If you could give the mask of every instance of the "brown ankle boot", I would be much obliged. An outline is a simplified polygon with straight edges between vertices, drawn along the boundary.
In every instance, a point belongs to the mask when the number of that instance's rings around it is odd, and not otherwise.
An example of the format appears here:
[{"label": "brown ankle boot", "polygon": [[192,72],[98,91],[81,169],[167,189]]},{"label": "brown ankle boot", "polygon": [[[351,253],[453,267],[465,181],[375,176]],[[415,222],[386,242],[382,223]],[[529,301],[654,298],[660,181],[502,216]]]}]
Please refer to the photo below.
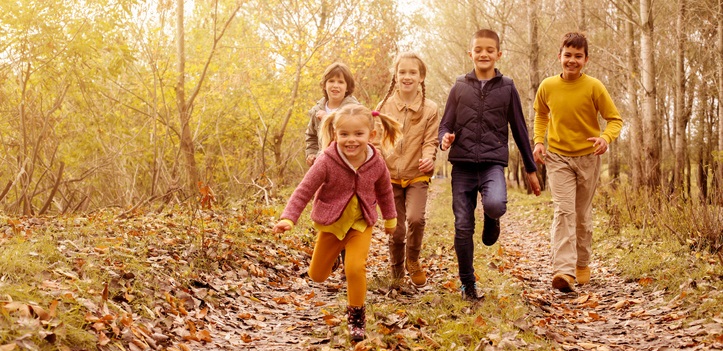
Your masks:
[{"label": "brown ankle boot", "polygon": [[591,275],[591,271],[589,266],[576,266],[576,271],[575,269],[577,282],[581,285],[588,284],[590,280]]},{"label": "brown ankle boot", "polygon": [[348,325],[350,336],[353,341],[362,341],[365,337],[365,306],[355,307],[349,306],[347,307],[348,321]]},{"label": "brown ankle boot", "polygon": [[427,280],[426,273],[421,267],[419,261],[415,261],[407,260],[406,263],[406,269],[409,274],[411,278],[412,283],[417,287],[421,287],[427,284]]}]

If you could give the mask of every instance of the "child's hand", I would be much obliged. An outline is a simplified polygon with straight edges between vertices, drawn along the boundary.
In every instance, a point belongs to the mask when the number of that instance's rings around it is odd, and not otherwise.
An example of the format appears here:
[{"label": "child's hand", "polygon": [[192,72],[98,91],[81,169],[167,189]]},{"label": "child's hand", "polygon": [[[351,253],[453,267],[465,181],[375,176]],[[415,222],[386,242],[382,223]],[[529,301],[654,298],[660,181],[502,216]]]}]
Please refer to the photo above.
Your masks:
[{"label": "child's hand", "polygon": [[386,234],[391,235],[394,233],[396,228],[394,227],[392,228],[385,228],[384,230]]},{"label": "child's hand", "polygon": [[308,166],[312,166],[316,158],[316,155],[310,155],[306,157],[306,162]]},{"label": "child's hand", "polygon": [[434,163],[435,162],[430,159],[426,158],[421,158],[423,159],[419,159],[419,168],[418,168],[420,172],[425,173],[430,172],[434,170]]},{"label": "child's hand", "polygon": [[316,116],[318,120],[324,119],[322,118],[327,114],[325,110],[319,110],[318,112],[317,110]]},{"label": "child's hand", "polygon": [[441,149],[444,151],[448,149],[454,141],[455,139],[455,134],[447,133],[446,132],[442,139],[442,142]]},{"label": "child's hand", "polygon": [[594,142],[595,152],[594,150],[594,155],[600,155],[604,154],[607,150],[608,149],[608,145],[607,141],[603,138],[599,137],[592,137],[587,139],[588,141],[592,141]]},{"label": "child's hand", "polygon": [[541,188],[536,172],[529,172],[531,173],[527,173],[528,179],[531,189],[536,196],[539,196],[541,192]]},{"label": "child's hand", "polygon": [[545,164],[545,162],[546,154],[544,145],[541,143],[537,143],[534,148],[533,155],[535,162],[543,164]]},{"label": "child's hand", "polygon": [[274,226],[273,231],[275,233],[282,233],[291,229],[291,225],[287,222],[285,221],[280,221]]}]

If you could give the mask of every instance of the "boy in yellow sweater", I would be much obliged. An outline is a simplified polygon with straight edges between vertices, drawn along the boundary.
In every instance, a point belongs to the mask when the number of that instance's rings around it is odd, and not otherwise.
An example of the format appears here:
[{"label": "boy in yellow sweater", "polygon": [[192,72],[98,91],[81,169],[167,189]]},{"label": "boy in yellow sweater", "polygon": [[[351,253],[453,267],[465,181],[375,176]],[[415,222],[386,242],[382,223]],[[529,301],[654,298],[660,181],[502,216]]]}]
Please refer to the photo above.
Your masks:
[{"label": "boy in yellow sweater", "polygon": [[[600,81],[581,72],[588,61],[588,43],[584,34],[572,32],[564,35],[558,56],[562,67],[562,73],[543,80],[538,89],[534,103],[535,114],[534,127],[534,137],[535,147],[533,153],[535,161],[547,165],[547,172],[554,208],[554,214],[551,232],[553,274],[552,287],[566,293],[572,291],[576,279],[579,284],[587,284],[590,279],[590,262],[592,238],[592,201],[601,168],[601,155],[607,151],[609,143],[619,136],[622,126],[622,119],[606,88]],[[602,132],[597,117],[598,113],[608,122]],[[547,151],[544,144],[547,138]]]}]

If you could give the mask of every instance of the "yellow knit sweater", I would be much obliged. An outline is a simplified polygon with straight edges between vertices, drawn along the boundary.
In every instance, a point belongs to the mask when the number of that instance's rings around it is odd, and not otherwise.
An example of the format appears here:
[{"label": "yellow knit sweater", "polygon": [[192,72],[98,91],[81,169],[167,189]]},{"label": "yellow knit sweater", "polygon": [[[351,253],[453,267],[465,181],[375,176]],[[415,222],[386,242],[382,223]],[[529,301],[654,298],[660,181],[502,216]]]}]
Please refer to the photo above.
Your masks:
[{"label": "yellow knit sweater", "polygon": [[[594,152],[593,142],[586,140],[592,137],[601,137],[609,143],[619,136],[622,126],[622,119],[606,88],[598,79],[583,74],[580,78],[570,81],[562,79],[560,75],[552,76],[543,80],[538,89],[534,103],[535,114],[534,127],[534,143],[544,143],[546,134],[549,151],[566,156],[580,156],[590,154]],[[608,122],[602,133],[597,117],[598,113]]]}]

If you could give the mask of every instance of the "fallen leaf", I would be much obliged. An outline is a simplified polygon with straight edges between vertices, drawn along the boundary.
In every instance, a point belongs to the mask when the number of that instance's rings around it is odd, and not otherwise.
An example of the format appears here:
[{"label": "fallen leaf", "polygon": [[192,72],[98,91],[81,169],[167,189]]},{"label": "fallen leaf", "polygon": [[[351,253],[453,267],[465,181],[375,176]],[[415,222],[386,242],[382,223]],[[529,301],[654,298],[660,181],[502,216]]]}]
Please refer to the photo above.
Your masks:
[{"label": "fallen leaf", "polygon": [[650,285],[653,281],[653,279],[649,277],[645,277],[647,278],[642,278],[638,280],[638,282],[641,286],[645,286]]},{"label": "fallen leaf", "polygon": [[592,349],[594,349],[601,345],[599,345],[591,343],[584,343],[585,342],[577,344],[587,350]]},{"label": "fallen leaf", "polygon": [[106,282],[105,281],[104,286],[102,293],[102,301],[107,301],[108,299],[108,293],[109,295],[108,287],[108,283]]},{"label": "fallen leaf", "polygon": [[198,336],[199,340],[207,342],[211,342],[212,340],[210,332],[207,330],[201,330],[198,334]]},{"label": "fallen leaf", "polygon": [[29,305],[29,307],[35,315],[37,315],[40,320],[42,321],[46,321],[50,319],[50,317],[49,313],[39,306]]},{"label": "fallen leaf", "polygon": [[629,306],[631,303],[630,301],[623,299],[614,304],[612,307],[616,309],[621,309]]},{"label": "fallen leaf", "polygon": [[326,324],[330,326],[336,326],[340,324],[341,324],[341,320],[333,315],[324,315],[323,318]]},{"label": "fallen leaf", "polygon": [[590,294],[583,294],[574,300],[573,302],[577,303],[578,305],[583,304],[589,300],[591,296]]},{"label": "fallen leaf", "polygon": [[208,307],[204,307],[204,308],[200,310],[196,317],[200,319],[204,319],[206,316],[209,310]]},{"label": "fallen leaf", "polygon": [[55,318],[57,313],[57,307],[59,303],[59,301],[57,300],[53,300],[50,305],[49,307],[48,314],[49,318]]},{"label": "fallen leaf", "polygon": [[101,332],[98,335],[98,343],[100,346],[104,346],[108,344],[111,340],[111,339],[106,336],[105,333]]}]

